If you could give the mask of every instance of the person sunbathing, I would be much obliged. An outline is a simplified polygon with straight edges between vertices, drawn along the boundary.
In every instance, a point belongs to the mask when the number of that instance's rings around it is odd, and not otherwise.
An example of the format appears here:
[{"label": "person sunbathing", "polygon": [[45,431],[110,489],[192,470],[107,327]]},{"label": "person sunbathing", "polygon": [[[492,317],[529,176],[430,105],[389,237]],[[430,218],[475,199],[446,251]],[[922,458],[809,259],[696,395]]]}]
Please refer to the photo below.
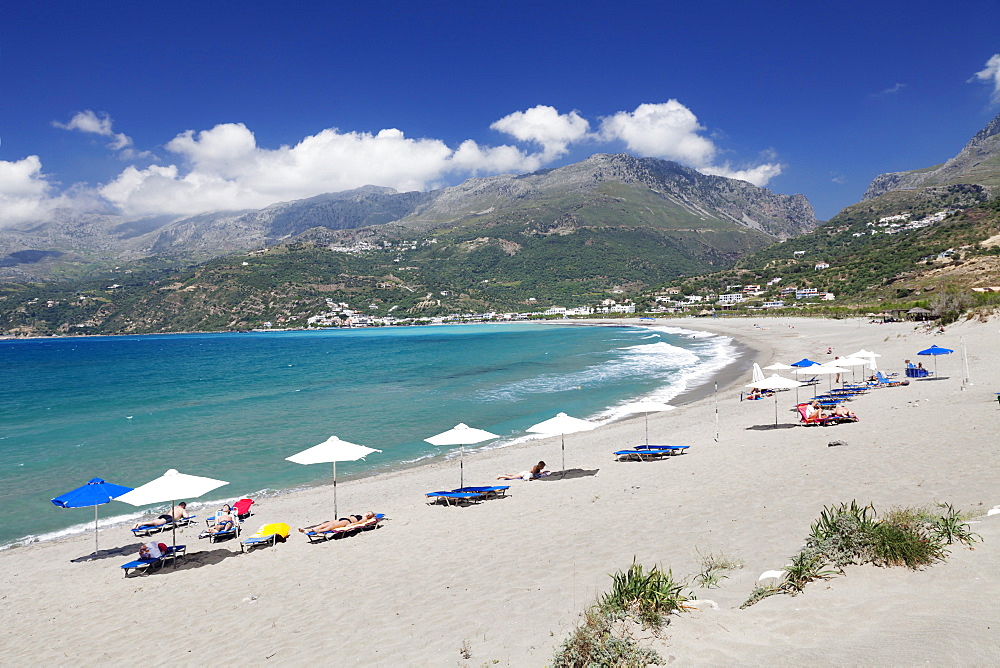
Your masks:
[{"label": "person sunbathing", "polygon": [[231,509],[227,505],[215,515],[215,524],[211,527],[202,532],[198,537],[201,538],[216,534],[230,532],[236,525],[236,520],[232,513]]},{"label": "person sunbathing", "polygon": [[830,415],[832,417],[839,417],[855,419],[857,418],[856,414],[851,411],[844,405],[841,405],[836,407]]},{"label": "person sunbathing", "polygon": [[516,474],[504,474],[497,477],[498,480],[514,480],[518,479],[529,480],[541,477],[543,475],[550,473],[545,467],[546,466],[544,461],[540,461],[529,470]]},{"label": "person sunbathing", "polygon": [[319,533],[349,526],[373,519],[377,516],[374,512],[370,511],[363,515],[353,515],[333,521],[328,521],[311,527],[301,528],[297,529],[302,533],[313,532]]},{"label": "person sunbathing", "polygon": [[131,528],[134,530],[143,527],[150,527],[161,526],[189,517],[186,508],[186,502],[180,502],[173,511],[173,514],[161,514],[156,518],[148,521],[138,522]]},{"label": "person sunbathing", "polygon": [[814,400],[809,406],[806,411],[807,419],[814,420],[821,419],[825,416],[821,409],[820,403],[818,401]]}]

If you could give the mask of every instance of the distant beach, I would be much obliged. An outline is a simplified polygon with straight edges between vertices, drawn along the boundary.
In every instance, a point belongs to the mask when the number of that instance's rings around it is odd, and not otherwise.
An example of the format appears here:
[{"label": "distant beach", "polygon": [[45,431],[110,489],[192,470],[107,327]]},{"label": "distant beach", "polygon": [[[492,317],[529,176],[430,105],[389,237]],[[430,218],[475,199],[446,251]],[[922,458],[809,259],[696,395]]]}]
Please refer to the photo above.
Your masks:
[{"label": "distant beach", "polygon": [[[371,510],[387,515],[380,529],[312,546],[294,528],[331,518],[333,489],[325,484],[262,500],[245,527],[250,533],[266,522],[285,522],[294,527],[288,542],[242,554],[234,541],[210,544],[196,537],[204,524],[177,532],[189,553],[177,564],[147,576],[123,577],[120,566],[136,554],[139,541],[121,527],[102,530],[99,558],[88,559],[94,539],[86,534],[0,551],[4,604],[9,620],[0,630],[7,662],[130,661],[155,630],[159,651],[143,653],[150,663],[313,663],[376,665],[546,665],[579,619],[581,611],[611,584],[607,575],[636,562],[668,568],[684,579],[698,571],[701,554],[714,550],[734,555],[745,565],[714,589],[693,588],[699,600],[715,602],[676,616],[660,637],[644,636],[640,642],[680,665],[992,665],[1000,662],[1000,643],[996,643],[1000,515],[985,516],[999,501],[996,390],[1000,389],[1000,361],[994,353],[998,320],[961,322],[936,335],[903,323],[876,325],[849,319],[671,319],[669,327],[712,332],[746,344],[738,364],[720,373],[717,424],[714,380],[674,399],[677,409],[648,415],[651,441],[690,445],[686,454],[655,462],[614,462],[612,451],[643,442],[645,417],[639,414],[565,437],[567,466],[578,475],[512,482],[507,497],[466,507],[429,505],[424,493],[458,486],[458,462],[443,458],[338,484],[340,513]],[[786,565],[824,506],[854,500],[881,508],[947,502],[974,516],[973,530],[984,538],[974,551],[953,545],[948,560],[921,571],[855,567],[794,597],[776,596],[740,611],[760,573]],[[739,401],[752,361],[764,366],[808,357],[823,361],[864,348],[880,353],[879,369],[893,371],[932,343],[957,351],[938,360],[939,377],[872,391],[850,403],[861,422],[831,427],[799,427],[792,392],[778,393],[778,427],[772,401]],[[559,436],[466,453],[466,483],[492,484],[500,473],[519,472],[543,458],[551,468],[561,455]],[[331,614],[363,633],[330,633]],[[178,630],[141,615],[122,612],[151,609],[159,620],[180,620]]]}]

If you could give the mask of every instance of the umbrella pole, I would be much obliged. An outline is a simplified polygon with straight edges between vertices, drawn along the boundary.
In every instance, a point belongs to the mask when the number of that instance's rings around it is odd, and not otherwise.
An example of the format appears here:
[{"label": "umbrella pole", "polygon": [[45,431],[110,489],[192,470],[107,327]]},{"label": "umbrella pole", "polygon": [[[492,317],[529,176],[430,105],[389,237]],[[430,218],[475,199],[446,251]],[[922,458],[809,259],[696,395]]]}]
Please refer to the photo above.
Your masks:
[{"label": "umbrella pole", "polygon": [[647,410],[644,414],[645,420],[645,444],[649,446],[648,427],[648,412]]},{"label": "umbrella pole", "polygon": [[333,485],[334,507],[334,517],[338,517],[337,498],[337,482],[336,461],[333,461]]},{"label": "umbrella pole", "polygon": [[464,488],[464,443],[459,447],[461,448],[460,463],[460,488]]},{"label": "umbrella pole", "polygon": [[[172,527],[173,547],[176,548],[176,528],[177,522],[175,512],[175,500],[172,500],[171,515],[174,519],[172,522]],[[174,569],[176,569],[177,565],[177,561],[176,554],[172,560]]]},{"label": "umbrella pole", "polygon": [[778,411],[777,392],[773,392],[774,397],[775,417],[775,425],[777,428],[778,424]]},{"label": "umbrella pole", "polygon": [[96,505],[94,506],[95,512],[95,551],[94,558],[97,559],[97,554],[99,550],[98,543],[98,506]]},{"label": "umbrella pole", "polygon": [[566,469],[565,464],[565,435],[561,433],[561,440],[562,462],[562,470],[564,473]]}]

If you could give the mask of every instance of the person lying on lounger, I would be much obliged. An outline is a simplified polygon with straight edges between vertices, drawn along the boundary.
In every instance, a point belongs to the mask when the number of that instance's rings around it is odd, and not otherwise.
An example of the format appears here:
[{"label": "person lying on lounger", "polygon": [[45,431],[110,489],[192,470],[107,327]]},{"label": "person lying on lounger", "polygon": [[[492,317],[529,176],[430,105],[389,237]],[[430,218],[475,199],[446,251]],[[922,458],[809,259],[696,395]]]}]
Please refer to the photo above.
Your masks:
[{"label": "person lying on lounger", "polygon": [[834,417],[857,418],[856,414],[851,411],[844,405],[838,405],[830,415],[830,416]]},{"label": "person lying on lounger", "polygon": [[189,517],[186,508],[186,502],[180,502],[174,509],[173,514],[160,514],[157,518],[147,521],[138,522],[131,528],[136,529],[146,526],[152,527],[156,526],[160,526]]},{"label": "person lying on lounger", "polygon": [[514,480],[518,479],[529,480],[551,473],[545,468],[545,461],[540,461],[528,471],[526,471],[516,474],[505,474],[498,476],[497,480]]},{"label": "person lying on lounger", "polygon": [[375,518],[376,514],[370,511],[363,515],[353,515],[333,521],[328,521],[311,527],[301,528],[297,529],[302,533],[313,532],[323,532],[345,527]]}]

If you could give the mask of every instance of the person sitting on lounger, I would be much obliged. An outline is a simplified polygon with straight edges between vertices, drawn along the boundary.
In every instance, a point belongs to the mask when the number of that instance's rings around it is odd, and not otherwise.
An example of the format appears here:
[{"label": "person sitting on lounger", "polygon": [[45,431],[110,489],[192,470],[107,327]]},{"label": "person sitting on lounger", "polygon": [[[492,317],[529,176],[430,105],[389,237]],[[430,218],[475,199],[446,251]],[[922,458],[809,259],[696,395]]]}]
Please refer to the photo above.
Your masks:
[{"label": "person sitting on lounger", "polygon": [[201,533],[199,537],[204,537],[216,534],[230,532],[236,525],[236,518],[232,515],[232,511],[227,504],[223,509],[218,512],[215,517],[215,524],[210,528]]},{"label": "person sitting on lounger", "polygon": [[518,479],[529,480],[541,477],[543,475],[550,473],[545,467],[546,465],[544,461],[540,461],[529,470],[516,474],[505,474],[498,476],[497,480],[514,480]]},{"label": "person sitting on lounger", "polygon": [[161,526],[189,517],[186,508],[186,502],[180,502],[175,508],[172,514],[162,514],[152,520],[137,523],[133,526],[133,530],[138,529],[145,526],[150,527]]},{"label": "person sitting on lounger", "polygon": [[806,411],[807,419],[813,420],[818,419],[825,417],[824,413],[822,412],[821,407],[818,401],[814,400],[809,406]]},{"label": "person sitting on lounger", "polygon": [[328,521],[311,527],[301,528],[297,529],[302,533],[313,532],[319,533],[345,527],[375,518],[376,514],[370,511],[363,515],[353,515],[333,521]]}]

